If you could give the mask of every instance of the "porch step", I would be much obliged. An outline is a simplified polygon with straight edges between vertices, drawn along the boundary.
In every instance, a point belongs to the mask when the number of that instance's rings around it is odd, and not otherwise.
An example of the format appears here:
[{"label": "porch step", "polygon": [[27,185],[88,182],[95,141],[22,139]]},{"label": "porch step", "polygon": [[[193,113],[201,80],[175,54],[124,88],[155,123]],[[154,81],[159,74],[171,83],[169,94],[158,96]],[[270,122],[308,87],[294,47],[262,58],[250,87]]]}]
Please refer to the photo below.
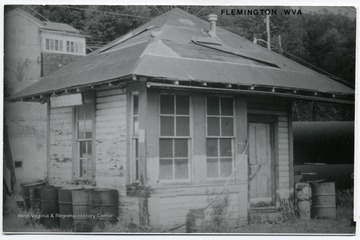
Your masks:
[{"label": "porch step", "polygon": [[276,207],[272,208],[267,207],[265,208],[261,208],[251,209],[250,212],[250,224],[261,223],[277,223],[282,221],[282,213],[275,208]]}]

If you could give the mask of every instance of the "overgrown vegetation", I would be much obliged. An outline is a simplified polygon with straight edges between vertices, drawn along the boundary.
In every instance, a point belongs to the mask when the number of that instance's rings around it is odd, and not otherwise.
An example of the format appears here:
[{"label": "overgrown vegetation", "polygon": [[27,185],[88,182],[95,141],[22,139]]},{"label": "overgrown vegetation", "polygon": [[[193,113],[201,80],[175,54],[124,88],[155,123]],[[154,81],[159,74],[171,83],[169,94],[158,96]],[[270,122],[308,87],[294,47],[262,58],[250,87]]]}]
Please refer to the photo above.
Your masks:
[{"label": "overgrown vegetation", "polygon": [[221,195],[216,199],[214,200],[208,199],[209,203],[211,202],[212,203],[209,210],[210,214],[210,222],[207,222],[205,228],[207,232],[228,232],[229,230],[229,218],[231,213],[228,212],[229,202],[229,193],[227,192],[222,195]]},{"label": "overgrown vegetation", "polygon": [[353,189],[345,189],[343,190],[337,190],[336,193],[336,206],[339,207],[353,207],[354,201],[354,193]]}]

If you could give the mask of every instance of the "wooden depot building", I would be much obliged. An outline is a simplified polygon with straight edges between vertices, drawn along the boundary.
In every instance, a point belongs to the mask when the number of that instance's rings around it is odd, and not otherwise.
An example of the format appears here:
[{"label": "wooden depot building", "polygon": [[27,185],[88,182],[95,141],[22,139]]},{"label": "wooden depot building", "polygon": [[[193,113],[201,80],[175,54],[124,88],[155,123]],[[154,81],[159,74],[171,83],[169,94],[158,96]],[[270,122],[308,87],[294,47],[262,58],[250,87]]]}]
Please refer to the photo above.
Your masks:
[{"label": "wooden depot building", "polygon": [[228,217],[234,225],[247,224],[252,214],[278,211],[282,201],[291,198],[293,191],[293,147],[291,105],[293,99],[302,99],[350,104],[354,104],[354,90],[303,66],[216,26],[216,15],[210,15],[209,23],[179,9],[173,9],[88,55],[43,78],[38,82],[12,97],[12,101],[35,101],[48,104],[47,159],[47,179],[50,185],[68,186],[75,184],[87,185],[119,190],[119,222],[171,228],[183,223],[189,210],[205,208],[220,192],[228,196]]}]

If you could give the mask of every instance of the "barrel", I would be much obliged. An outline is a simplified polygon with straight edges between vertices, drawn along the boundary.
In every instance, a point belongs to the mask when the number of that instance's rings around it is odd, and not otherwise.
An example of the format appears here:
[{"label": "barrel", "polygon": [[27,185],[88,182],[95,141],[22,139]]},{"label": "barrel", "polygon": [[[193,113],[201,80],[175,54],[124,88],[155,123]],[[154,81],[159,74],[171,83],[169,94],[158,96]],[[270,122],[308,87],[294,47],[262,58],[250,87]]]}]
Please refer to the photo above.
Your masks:
[{"label": "barrel", "polygon": [[70,228],[73,224],[73,216],[72,196],[72,192],[73,188],[62,188],[58,190],[58,194],[59,212],[59,222],[60,228],[65,229]]},{"label": "barrel", "polygon": [[93,220],[90,215],[89,202],[90,197],[91,189],[74,189],[76,190],[72,190],[72,201],[73,221],[73,225],[75,229],[75,231],[90,231],[92,230]]},{"label": "barrel", "polygon": [[47,227],[51,228],[58,227],[59,223],[59,220],[57,214],[59,213],[58,198],[58,190],[56,187],[52,186],[42,186],[41,189],[41,215],[40,222]]},{"label": "barrel", "polygon": [[[24,202],[24,206],[26,210],[30,209],[31,208],[30,193],[30,189],[31,187],[40,186],[44,185],[46,183],[42,180],[33,180],[25,182],[24,182],[20,184],[21,188],[21,194],[23,198]],[[36,197],[33,193],[33,197],[36,202]],[[34,208],[36,204],[34,202],[33,204]],[[38,206],[41,204],[37,204]]]},{"label": "barrel", "polygon": [[33,210],[40,210],[41,208],[41,187],[46,184],[44,183],[36,183],[34,184],[30,184],[29,193],[30,191],[30,208]]},{"label": "barrel", "polygon": [[25,211],[26,210],[30,209],[30,187],[25,185],[22,185],[22,193],[24,204]]},{"label": "barrel", "polygon": [[299,218],[305,220],[309,220],[311,216],[310,212],[311,212],[310,204],[311,202],[311,189],[309,184],[307,183],[296,183],[295,186],[295,193],[297,205],[298,210]]},{"label": "barrel", "polygon": [[312,186],[312,214],[313,218],[326,219],[336,219],[336,202],[335,183],[331,182],[326,182],[322,183],[313,183]]},{"label": "barrel", "polygon": [[95,222],[95,224],[99,225],[100,227],[104,225],[106,223],[104,222],[109,222],[113,223],[117,221],[118,213],[118,191],[113,189],[94,189],[91,191],[90,198],[90,214],[94,216]]},{"label": "barrel", "polygon": [[189,233],[199,233],[204,232],[205,224],[205,209],[190,209],[186,217],[186,232]]}]

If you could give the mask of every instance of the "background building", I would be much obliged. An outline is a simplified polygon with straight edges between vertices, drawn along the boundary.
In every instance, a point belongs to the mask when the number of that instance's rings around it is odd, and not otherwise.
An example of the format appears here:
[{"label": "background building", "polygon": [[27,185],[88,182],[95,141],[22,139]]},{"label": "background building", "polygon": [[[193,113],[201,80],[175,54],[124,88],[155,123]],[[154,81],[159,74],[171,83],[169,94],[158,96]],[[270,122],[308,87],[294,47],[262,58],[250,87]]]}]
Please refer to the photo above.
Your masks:
[{"label": "background building", "polygon": [[[4,51],[5,55],[4,69],[5,97],[10,96],[19,91],[35,83],[41,78],[55,71],[81,57],[85,55],[85,51],[86,45],[85,36],[80,34],[80,31],[66,24],[40,20],[22,9],[16,8],[5,13],[5,47]],[[36,178],[46,178],[46,104],[20,103],[7,103],[5,106],[5,116],[15,168],[16,176],[19,182]],[[28,160],[31,155],[31,162]]]}]

